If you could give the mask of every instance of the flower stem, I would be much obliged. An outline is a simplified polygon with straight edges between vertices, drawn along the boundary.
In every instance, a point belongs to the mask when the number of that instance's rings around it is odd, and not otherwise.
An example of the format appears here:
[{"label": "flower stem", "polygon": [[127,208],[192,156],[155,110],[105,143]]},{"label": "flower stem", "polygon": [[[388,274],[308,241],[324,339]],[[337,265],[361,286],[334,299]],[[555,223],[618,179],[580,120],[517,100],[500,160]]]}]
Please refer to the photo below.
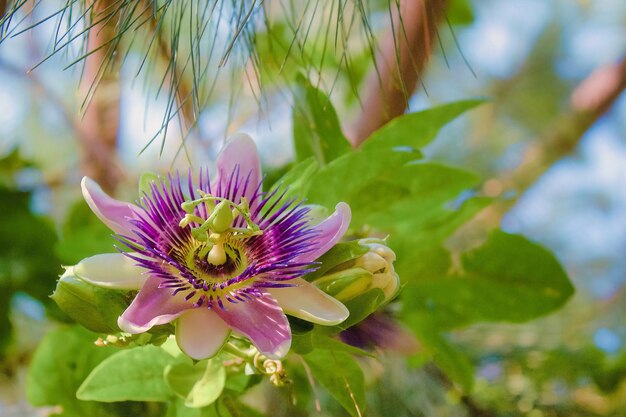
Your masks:
[{"label": "flower stem", "polygon": [[230,343],[226,343],[223,347],[223,350],[237,357],[242,359],[247,362],[251,362],[253,360],[254,354],[255,353],[251,354],[244,351],[229,342]]}]

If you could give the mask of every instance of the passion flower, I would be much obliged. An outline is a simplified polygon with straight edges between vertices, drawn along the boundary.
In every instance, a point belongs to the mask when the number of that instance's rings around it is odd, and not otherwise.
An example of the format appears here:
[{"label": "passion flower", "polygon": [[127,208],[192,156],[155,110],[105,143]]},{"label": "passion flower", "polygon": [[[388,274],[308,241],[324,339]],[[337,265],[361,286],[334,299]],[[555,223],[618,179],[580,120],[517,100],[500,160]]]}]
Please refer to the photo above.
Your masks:
[{"label": "passion flower", "polygon": [[340,203],[327,219],[315,219],[307,207],[274,191],[266,194],[261,189],[260,163],[254,142],[247,135],[238,135],[227,143],[217,159],[217,174],[211,180],[206,170],[201,172],[196,182],[190,173],[184,180],[177,174],[152,180],[136,204],[118,201],[105,194],[97,184],[88,178],[82,180],[83,195],[92,210],[131,251],[92,256],[67,269],[66,273],[100,286],[139,291],[118,320],[120,330],[133,334],[142,333],[157,325],[176,321],[176,339],[181,349],[195,360],[210,357],[218,352],[233,331],[248,338],[262,354],[275,359],[283,357],[291,346],[291,333],[286,314],[321,325],[335,325],[346,319],[349,313],[343,304],[304,280],[302,276],[316,268],[315,260],[341,239],[348,227],[351,213],[348,204]]}]

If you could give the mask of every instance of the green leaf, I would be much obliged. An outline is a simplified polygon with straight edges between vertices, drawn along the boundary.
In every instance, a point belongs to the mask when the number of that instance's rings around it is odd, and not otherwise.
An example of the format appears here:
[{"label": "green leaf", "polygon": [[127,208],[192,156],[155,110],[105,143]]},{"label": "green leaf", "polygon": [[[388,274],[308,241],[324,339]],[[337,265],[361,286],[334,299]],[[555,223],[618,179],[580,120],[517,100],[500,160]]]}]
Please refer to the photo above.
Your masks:
[{"label": "green leaf", "polygon": [[365,410],[366,405],[365,400],[365,388],[363,372],[353,357],[347,353],[343,352],[323,349],[317,349],[303,356],[303,357],[313,376],[331,395],[346,410],[354,417],[362,416]]},{"label": "green leaf", "polygon": [[345,321],[334,327],[342,330],[350,327],[360,322],[379,308],[385,301],[385,294],[380,288],[374,288],[344,303],[350,312],[349,316]]},{"label": "green leaf", "polygon": [[[437,273],[439,277],[445,274],[448,268],[442,269],[449,264],[449,256],[448,252],[442,253],[440,247],[444,240],[486,206],[491,200],[487,198],[471,198],[463,203],[458,210],[442,210],[433,212],[431,218],[419,225],[413,225],[403,229],[394,229],[388,241],[390,246],[396,253],[397,259],[394,265],[397,272],[404,282],[423,279],[427,276],[431,277]],[[435,257],[431,257],[434,251]]]},{"label": "green leaf", "polygon": [[185,399],[185,406],[192,408],[199,408],[207,406],[213,403],[220,395],[224,389],[226,378],[226,372],[222,362],[215,358],[210,360],[200,362],[194,365],[187,363],[177,363],[169,366],[165,371],[165,380],[172,390],[179,396]]},{"label": "green leaf", "polygon": [[484,103],[484,100],[465,100],[442,105],[418,112],[406,114],[394,119],[373,133],[361,146],[361,150],[368,151],[386,150],[398,147],[411,147],[416,149],[420,149],[427,145],[435,138],[442,127],[468,110]]},{"label": "green leaf", "polygon": [[10,289],[0,287],[0,359],[3,359],[3,355],[6,349],[11,344],[13,333],[13,327],[10,317],[11,298],[14,292]]},{"label": "green leaf", "polygon": [[294,198],[298,199],[304,196],[309,188],[312,177],[320,167],[313,157],[304,160],[296,164],[277,181],[275,182],[270,191],[277,190],[277,196],[284,194],[283,198],[286,199]]},{"label": "green leaf", "polygon": [[430,353],[434,362],[454,381],[458,383],[467,392],[472,390],[474,382],[474,368],[472,363],[466,355],[447,340],[445,336],[428,320],[422,317],[413,320],[418,324],[413,326],[416,335],[422,344]]},{"label": "green leaf", "polygon": [[53,225],[48,219],[34,215],[30,210],[30,193],[5,188],[0,186],[0,244],[0,287],[10,288],[16,291],[23,291],[40,300],[45,300],[52,290],[54,285],[54,276],[59,269],[59,262],[52,249],[57,239]]},{"label": "green leaf", "polygon": [[313,344],[315,348],[320,349],[324,349],[336,352],[344,352],[352,355],[367,356],[372,357],[375,356],[366,351],[361,349],[342,342],[336,339],[327,336],[319,335],[315,335],[315,332],[313,332]]},{"label": "green leaf", "polygon": [[63,408],[62,417],[80,417],[84,416],[97,417],[109,417],[117,415],[118,406],[87,401],[77,401],[76,396],[76,391],[82,382],[99,363],[120,350],[114,347],[99,347],[93,344],[98,336],[78,326],[60,328],[47,334],[40,344],[29,366],[26,388],[26,397],[33,406],[59,406]]},{"label": "green leaf", "polygon": [[316,327],[314,330],[304,334],[294,335],[292,341],[292,348],[294,352],[301,354],[307,354],[311,352],[315,349],[323,349],[335,351],[340,351],[354,355],[367,356],[372,356],[370,353],[358,348],[342,342],[328,335],[327,328],[323,327]]},{"label": "green leaf", "polygon": [[263,414],[241,402],[237,400],[234,396],[224,394],[213,405],[205,409],[207,413],[203,413],[203,417],[263,417]]},{"label": "green leaf", "polygon": [[263,376],[258,374],[248,375],[244,373],[236,371],[232,371],[234,372],[227,376],[225,384],[224,389],[227,390],[233,391],[237,393],[243,393],[252,386],[257,384],[263,380]]},{"label": "green leaf", "polygon": [[474,17],[471,5],[469,0],[452,0],[449,5],[446,11],[447,16],[451,25],[466,25],[471,23],[474,21]]},{"label": "green leaf", "polygon": [[129,302],[126,298],[126,292],[95,286],[81,279],[73,276],[64,275],[58,280],[57,287],[51,297],[57,304],[63,312],[78,323],[95,332],[104,333],[118,333],[117,319],[128,306]]},{"label": "green leaf", "polygon": [[423,311],[430,315],[440,329],[449,329],[483,321],[497,321],[524,322],[552,312],[562,306],[573,294],[574,289],[561,265],[549,251],[523,237],[496,231],[490,237],[486,244],[461,256],[462,271],[451,276],[418,280],[405,288],[405,311]]},{"label": "green leaf", "polygon": [[311,85],[309,81],[303,76],[299,75],[296,80],[296,85],[294,89],[293,132],[296,158],[299,162],[313,156],[322,166],[342,155],[351,151],[352,147],[342,132],[337,115],[327,95]]},{"label": "green leaf", "polygon": [[138,191],[140,196],[144,195],[144,193],[147,195],[152,195],[152,190],[151,188],[153,183],[159,184],[159,175],[155,173],[151,172],[145,172],[141,174],[138,183]]},{"label": "green leaf", "polygon": [[65,265],[72,265],[78,263],[80,260],[98,253],[107,253],[113,251],[113,246],[116,242],[112,237],[112,231],[107,227],[96,217],[83,199],[81,199],[73,204],[62,227],[62,237],[54,249]]},{"label": "green leaf", "polygon": [[368,224],[396,234],[407,234],[414,235],[415,231],[420,229],[432,222],[443,214],[447,214],[452,211],[444,206],[457,199],[461,192],[479,183],[479,178],[471,172],[434,163],[417,163],[398,167],[393,170],[388,170],[382,173],[363,187],[352,192],[344,197],[344,201],[354,207],[353,220],[356,224]]},{"label": "green leaf", "polygon": [[[313,176],[306,196],[308,202],[323,205],[332,209],[339,201],[348,201],[359,193],[367,189],[368,185],[384,174],[391,174],[407,163],[421,158],[422,154],[416,151],[396,150],[387,149],[373,152],[359,151],[346,154],[324,166]],[[358,206],[352,209],[359,210]]]},{"label": "green leaf", "polygon": [[122,350],[103,361],[89,375],[77,391],[77,397],[82,400],[91,400],[105,402],[110,402],[130,400],[135,401],[165,401],[170,400],[173,394],[164,378],[164,373],[167,366],[173,363],[175,359],[162,348],[150,345]]}]

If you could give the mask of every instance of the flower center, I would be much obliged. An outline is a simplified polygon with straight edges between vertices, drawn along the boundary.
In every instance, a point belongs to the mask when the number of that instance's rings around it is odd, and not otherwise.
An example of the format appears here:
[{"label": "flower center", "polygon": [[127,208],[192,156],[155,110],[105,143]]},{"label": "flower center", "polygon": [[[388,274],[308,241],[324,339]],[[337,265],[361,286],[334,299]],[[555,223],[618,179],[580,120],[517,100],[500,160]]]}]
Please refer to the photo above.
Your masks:
[{"label": "flower center", "polygon": [[184,262],[192,276],[186,277],[193,288],[185,298],[199,305],[207,299],[210,305],[213,297],[221,304],[221,298],[231,300],[237,298],[253,277],[246,277],[244,273],[248,265],[248,260],[242,244],[245,240],[263,233],[257,224],[253,222],[248,202],[243,196],[239,204],[225,198],[214,196],[199,190],[200,199],[184,201],[181,206],[186,213],[179,223],[180,228],[190,227],[192,238],[185,256]]}]

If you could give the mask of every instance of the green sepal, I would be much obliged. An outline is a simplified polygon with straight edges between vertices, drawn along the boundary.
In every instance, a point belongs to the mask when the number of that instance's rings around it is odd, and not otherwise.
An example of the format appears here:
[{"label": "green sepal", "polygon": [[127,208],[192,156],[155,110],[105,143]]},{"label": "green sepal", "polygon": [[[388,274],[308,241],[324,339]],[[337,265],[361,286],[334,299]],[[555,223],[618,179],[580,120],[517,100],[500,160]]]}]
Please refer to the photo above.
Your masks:
[{"label": "green sepal", "polygon": [[117,319],[129,305],[127,294],[122,291],[104,288],[93,285],[75,276],[65,274],[57,281],[57,286],[51,297],[63,312],[75,321],[90,330],[100,333],[118,333]]},{"label": "green sepal", "polygon": [[343,302],[350,300],[365,292],[371,286],[373,277],[372,273],[362,268],[356,267],[330,274],[316,280],[314,284],[324,292]]},{"label": "green sepal", "polygon": [[351,261],[363,255],[370,250],[367,246],[360,244],[358,240],[355,240],[347,242],[339,242],[317,260],[320,264],[317,270],[308,274],[303,278],[312,281],[324,275],[328,272],[341,264]]}]

